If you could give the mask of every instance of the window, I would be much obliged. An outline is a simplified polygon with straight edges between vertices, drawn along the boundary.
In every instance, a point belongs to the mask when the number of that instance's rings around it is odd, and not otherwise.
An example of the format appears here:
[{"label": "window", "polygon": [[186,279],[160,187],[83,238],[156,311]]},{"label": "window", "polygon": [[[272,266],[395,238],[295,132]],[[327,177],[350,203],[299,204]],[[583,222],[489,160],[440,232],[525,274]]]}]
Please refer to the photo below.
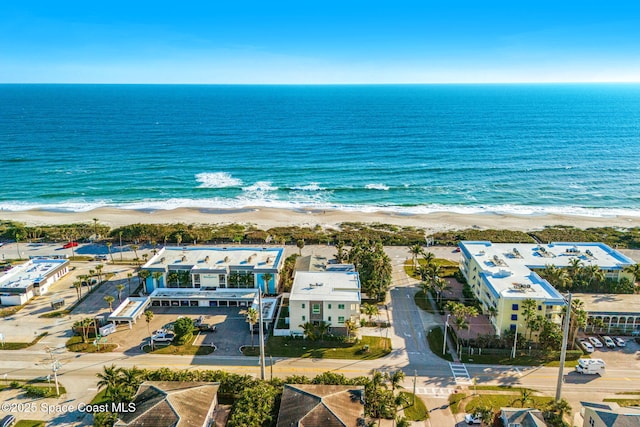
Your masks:
[{"label": "window", "polygon": [[331,316],[328,316],[327,320],[329,321],[327,322],[331,322],[332,320]]},{"label": "window", "polygon": [[304,309],[305,307],[305,303],[302,303],[301,308]]},{"label": "window", "polygon": [[542,309],[542,305],[538,305],[538,310],[541,311]]},{"label": "window", "polygon": [[512,310],[514,311],[518,311],[519,307],[518,304],[512,304]]},{"label": "window", "polygon": [[312,304],[312,314],[320,314],[320,304]]},{"label": "window", "polygon": [[345,323],[345,319],[344,316],[339,316],[338,318],[338,322],[339,324],[343,324]]},{"label": "window", "polygon": [[345,307],[345,305],[343,304],[338,304],[338,309],[339,309],[343,310]]},{"label": "window", "polygon": [[306,315],[305,317],[303,314],[302,319],[303,322],[306,321]]},{"label": "window", "polygon": [[511,316],[511,320],[516,321],[518,320],[518,315],[516,314],[512,314]]},{"label": "window", "polygon": [[515,324],[511,324],[510,326],[510,330],[513,331],[515,331],[517,327]]},{"label": "window", "polygon": [[332,305],[330,304],[328,304],[328,309],[331,309],[332,307]]}]

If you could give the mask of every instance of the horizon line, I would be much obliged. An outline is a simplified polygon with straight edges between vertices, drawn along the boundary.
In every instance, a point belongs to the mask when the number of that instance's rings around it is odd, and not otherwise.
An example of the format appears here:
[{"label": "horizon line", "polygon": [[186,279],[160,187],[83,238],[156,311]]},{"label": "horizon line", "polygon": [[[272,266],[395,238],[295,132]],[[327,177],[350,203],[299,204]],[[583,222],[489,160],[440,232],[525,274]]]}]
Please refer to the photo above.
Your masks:
[{"label": "horizon line", "polygon": [[206,86],[417,86],[458,85],[569,85],[628,84],[640,84],[640,80],[632,80],[628,81],[534,81],[502,82],[498,81],[494,82],[358,82],[332,82],[320,83],[316,82],[298,83],[256,83],[246,82],[242,83],[206,82],[0,82],[0,85],[163,85]]}]

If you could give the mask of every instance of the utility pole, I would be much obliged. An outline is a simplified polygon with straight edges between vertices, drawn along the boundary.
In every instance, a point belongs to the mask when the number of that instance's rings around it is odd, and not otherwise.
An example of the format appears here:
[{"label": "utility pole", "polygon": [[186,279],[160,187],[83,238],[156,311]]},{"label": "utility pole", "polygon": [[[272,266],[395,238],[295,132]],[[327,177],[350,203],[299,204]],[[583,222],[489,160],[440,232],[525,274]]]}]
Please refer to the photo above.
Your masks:
[{"label": "utility pole", "polygon": [[414,370],[413,388],[413,400],[412,405],[415,405],[416,389],[416,388],[417,370]]},{"label": "utility pole", "polygon": [[51,348],[47,348],[48,353],[49,352],[51,360],[51,367],[54,374],[54,377],[56,389],[56,395],[58,396],[60,395],[59,390],[59,385],[57,375],[57,371],[60,367],[58,360],[54,359],[53,354],[53,350],[55,350]]},{"label": "utility pole", "polygon": [[258,287],[259,323],[259,341],[260,357],[259,355],[260,363],[260,367],[261,379],[265,381],[265,367],[264,344],[263,319],[262,295],[262,291],[260,287]]},{"label": "utility pole", "polygon": [[442,355],[445,355],[447,338],[447,334],[448,322],[451,315],[452,314],[448,313],[446,318],[444,332],[443,346],[442,351]]},{"label": "utility pole", "polygon": [[561,399],[562,386],[563,382],[563,373],[566,355],[566,349],[568,342],[568,337],[570,321],[570,318],[572,310],[572,296],[570,292],[566,300],[567,306],[566,312],[563,324],[563,335],[558,376],[557,383],[555,400],[558,401]]}]

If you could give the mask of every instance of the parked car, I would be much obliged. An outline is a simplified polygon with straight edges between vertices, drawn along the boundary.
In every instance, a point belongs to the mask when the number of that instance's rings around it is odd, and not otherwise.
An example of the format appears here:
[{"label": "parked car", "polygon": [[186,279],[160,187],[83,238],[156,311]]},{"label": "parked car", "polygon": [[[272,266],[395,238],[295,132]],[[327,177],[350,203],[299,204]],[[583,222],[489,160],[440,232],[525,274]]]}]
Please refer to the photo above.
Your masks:
[{"label": "parked car", "polygon": [[625,347],[626,345],[626,344],[625,340],[619,337],[615,337],[614,340],[617,346],[621,347]]},{"label": "parked car", "polygon": [[592,336],[588,337],[588,338],[592,345],[596,348],[602,348],[603,346],[602,342],[597,338]]},{"label": "parked car", "polygon": [[202,332],[216,332],[216,326],[205,323],[199,323],[195,328]]},{"label": "parked car", "polygon": [[83,286],[87,286],[92,285],[92,286],[97,284],[97,279],[92,279],[89,281],[85,280],[81,281],[81,285]]},{"label": "parked car", "polygon": [[1,420],[0,421],[0,427],[10,427],[14,425],[16,420],[14,415],[7,415]]},{"label": "parked car", "polygon": [[607,336],[603,336],[602,338],[604,341],[607,348],[614,348],[616,347],[615,343],[611,337]]},{"label": "parked car", "polygon": [[479,415],[477,414],[466,414],[464,420],[468,425],[478,424],[482,424],[482,421]]},{"label": "parked car", "polygon": [[155,342],[171,342],[175,338],[175,334],[171,333],[167,333],[165,334],[160,334],[152,335],[151,339]]},{"label": "parked car", "polygon": [[107,261],[108,259],[107,255],[96,255],[94,258],[95,261]]},{"label": "parked car", "polygon": [[579,342],[579,343],[584,350],[584,351],[588,353],[592,353],[594,352],[594,348],[590,342],[584,339],[580,339]]},{"label": "parked car", "polygon": [[73,242],[69,242],[63,245],[63,249],[68,249],[73,247],[77,247],[78,246],[78,242],[77,242],[71,241]]}]

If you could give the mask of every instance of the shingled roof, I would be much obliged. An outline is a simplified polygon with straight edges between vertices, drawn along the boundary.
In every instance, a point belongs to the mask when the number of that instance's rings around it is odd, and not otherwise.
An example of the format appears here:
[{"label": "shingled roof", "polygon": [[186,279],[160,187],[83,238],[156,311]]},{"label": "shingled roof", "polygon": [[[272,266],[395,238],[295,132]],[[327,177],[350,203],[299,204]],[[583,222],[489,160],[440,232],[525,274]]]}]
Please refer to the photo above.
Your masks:
[{"label": "shingled roof", "polygon": [[364,386],[311,385],[292,385],[288,384],[284,387],[278,419],[277,427],[313,427],[317,426],[328,427],[355,427],[363,424],[364,418]]},{"label": "shingled roof", "polygon": [[120,413],[114,427],[141,427],[145,426],[164,427],[206,426],[217,402],[217,391],[220,383],[202,382],[173,382],[147,381],[140,385],[134,399],[135,411],[128,413]]}]

